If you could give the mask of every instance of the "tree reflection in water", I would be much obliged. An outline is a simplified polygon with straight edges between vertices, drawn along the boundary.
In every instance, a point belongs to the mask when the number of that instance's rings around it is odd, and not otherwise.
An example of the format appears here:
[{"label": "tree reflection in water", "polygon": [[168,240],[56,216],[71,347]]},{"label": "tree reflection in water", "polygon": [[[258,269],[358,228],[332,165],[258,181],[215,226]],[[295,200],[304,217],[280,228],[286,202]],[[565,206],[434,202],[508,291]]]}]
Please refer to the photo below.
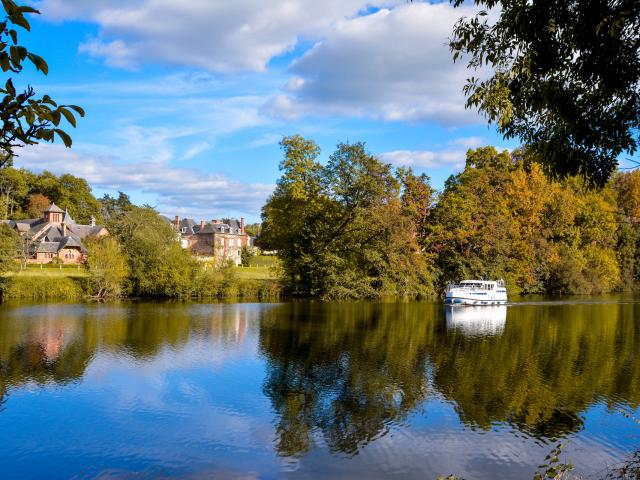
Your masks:
[{"label": "tree reflection in water", "polygon": [[[433,393],[438,392],[453,404],[462,422],[474,428],[488,429],[497,423],[508,423],[537,438],[554,439],[583,428],[582,413],[595,402],[604,400],[610,408],[622,405],[635,409],[640,399],[640,362],[638,358],[640,339],[636,321],[637,305],[559,305],[510,307],[504,324],[505,309],[496,310],[497,319],[480,318],[473,328],[446,328],[442,306],[424,304],[291,304],[270,312],[261,322],[261,348],[268,361],[268,371],[264,389],[279,417],[277,428],[277,450],[282,455],[297,455],[310,450],[318,433],[333,451],[353,455],[366,443],[385,434],[392,425],[403,421]],[[477,324],[492,326],[483,332]],[[474,322],[473,318],[459,319]]]}]

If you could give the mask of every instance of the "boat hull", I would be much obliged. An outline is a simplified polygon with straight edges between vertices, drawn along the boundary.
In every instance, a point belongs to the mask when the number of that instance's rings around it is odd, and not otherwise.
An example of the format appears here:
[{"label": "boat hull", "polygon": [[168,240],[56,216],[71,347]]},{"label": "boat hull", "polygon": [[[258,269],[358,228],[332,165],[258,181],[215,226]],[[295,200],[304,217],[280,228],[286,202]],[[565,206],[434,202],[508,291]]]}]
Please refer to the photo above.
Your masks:
[{"label": "boat hull", "polygon": [[507,299],[483,299],[473,298],[454,296],[448,296],[444,299],[446,304],[457,305],[503,305],[507,304]]}]

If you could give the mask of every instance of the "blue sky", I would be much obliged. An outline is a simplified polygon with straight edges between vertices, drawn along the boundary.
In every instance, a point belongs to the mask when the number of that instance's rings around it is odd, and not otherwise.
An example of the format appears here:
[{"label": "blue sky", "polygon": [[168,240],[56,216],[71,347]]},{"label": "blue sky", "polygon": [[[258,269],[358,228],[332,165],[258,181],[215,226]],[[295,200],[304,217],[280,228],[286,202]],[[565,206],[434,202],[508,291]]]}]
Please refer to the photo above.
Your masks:
[{"label": "blue sky", "polygon": [[454,10],[448,3],[409,3],[404,1],[316,0],[236,0],[232,1],[194,0],[43,0],[34,3],[43,13],[32,21],[32,33],[22,35],[23,43],[47,60],[51,71],[47,77],[27,70],[21,78],[59,101],[83,106],[88,114],[71,133],[75,142],[71,151],[58,144],[24,148],[15,164],[37,170],[68,171],[88,179],[97,195],[124,190],[136,201],[154,205],[164,214],[208,219],[225,216],[244,216],[250,221],[258,220],[261,206],[275,185],[281,153],[277,144],[282,136],[299,133],[321,145],[324,160],[340,141],[364,141],[371,152],[396,165],[408,165],[431,176],[435,186],[440,189],[448,176],[461,168],[467,148],[490,144],[511,149],[517,144],[505,142],[475,113],[465,110],[461,88],[469,74],[462,64],[453,64],[445,42],[457,17],[472,12],[466,7]]}]

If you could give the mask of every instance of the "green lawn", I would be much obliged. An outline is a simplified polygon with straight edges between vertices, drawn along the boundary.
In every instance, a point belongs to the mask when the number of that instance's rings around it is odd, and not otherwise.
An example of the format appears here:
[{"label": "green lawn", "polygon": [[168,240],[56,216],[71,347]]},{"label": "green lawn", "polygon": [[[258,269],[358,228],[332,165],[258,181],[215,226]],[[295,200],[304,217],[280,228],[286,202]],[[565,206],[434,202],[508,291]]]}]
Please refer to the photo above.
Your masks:
[{"label": "green lawn", "polygon": [[234,269],[234,273],[238,278],[243,279],[268,280],[273,280],[278,278],[273,268],[264,266],[259,266],[257,267],[237,267]]},{"label": "green lawn", "polygon": [[85,277],[89,274],[84,267],[77,268],[77,266],[72,267],[54,268],[49,267],[40,269],[40,266],[30,266],[25,270],[20,270],[16,272],[12,272],[8,274],[9,276],[32,277]]}]

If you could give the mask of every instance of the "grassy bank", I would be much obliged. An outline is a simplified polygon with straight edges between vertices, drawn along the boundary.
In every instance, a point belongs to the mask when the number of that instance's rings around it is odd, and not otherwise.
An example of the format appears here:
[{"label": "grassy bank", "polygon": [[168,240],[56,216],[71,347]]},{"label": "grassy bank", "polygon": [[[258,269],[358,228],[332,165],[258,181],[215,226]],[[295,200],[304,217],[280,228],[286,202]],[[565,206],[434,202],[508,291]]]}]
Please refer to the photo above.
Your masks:
[{"label": "grassy bank", "polygon": [[[89,273],[86,269],[72,266],[62,268],[30,266],[29,268],[6,274],[1,282],[2,298],[40,301],[49,300],[66,300],[77,301],[89,296],[87,289]],[[187,297],[204,300],[209,299],[236,299],[277,300],[281,295],[282,288],[274,269],[270,266],[261,265],[249,267],[234,267],[220,271],[205,272],[194,281],[193,289]]]},{"label": "grassy bank", "polygon": [[41,300],[77,300],[81,299],[85,296],[86,286],[86,275],[79,275],[59,274],[55,275],[50,272],[43,273],[39,275],[34,272],[27,271],[5,277],[2,283],[2,299],[8,299]]}]

